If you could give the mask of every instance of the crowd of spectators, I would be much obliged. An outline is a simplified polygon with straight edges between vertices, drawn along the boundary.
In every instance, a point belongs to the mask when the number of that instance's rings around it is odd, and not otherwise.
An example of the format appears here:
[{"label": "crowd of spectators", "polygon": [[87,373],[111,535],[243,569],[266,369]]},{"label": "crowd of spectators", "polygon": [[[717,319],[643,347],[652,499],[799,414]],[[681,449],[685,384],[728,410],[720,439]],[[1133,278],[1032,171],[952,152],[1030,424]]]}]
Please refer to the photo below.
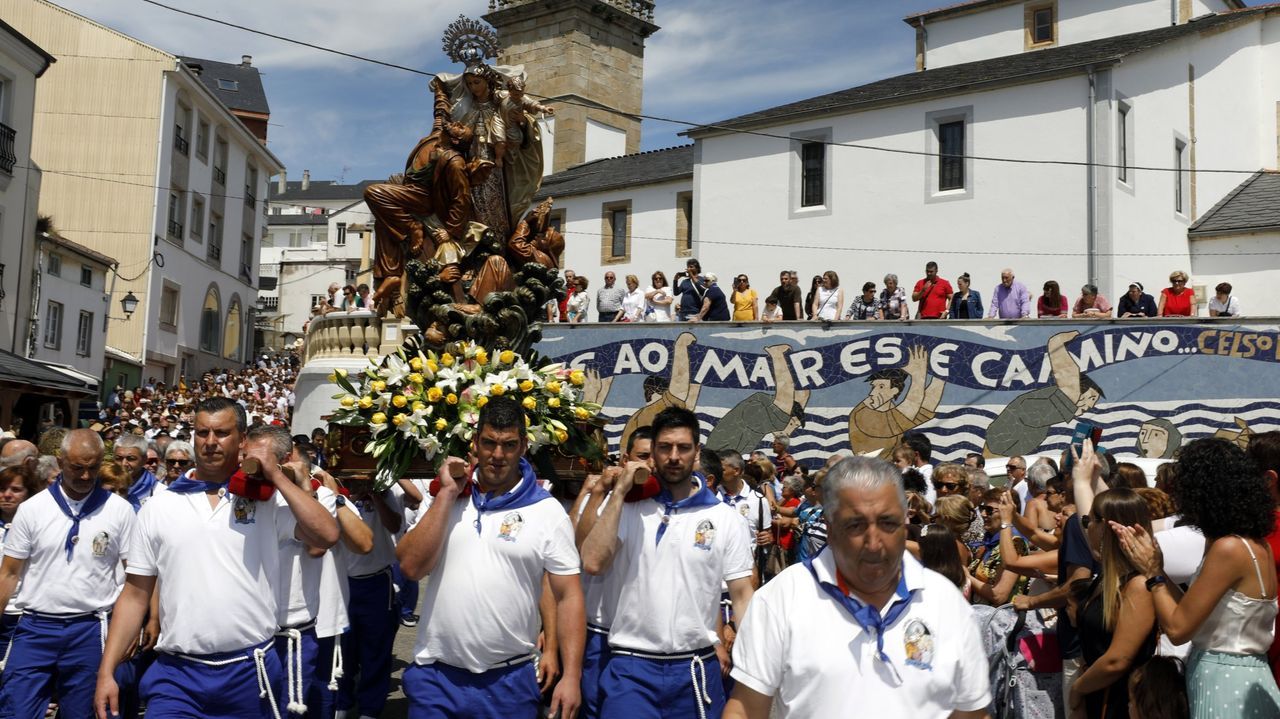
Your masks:
[{"label": "crowd of spectators", "polygon": [[1079,320],[1125,318],[1200,316],[1203,304],[1208,317],[1239,317],[1242,307],[1229,282],[1218,283],[1207,303],[1196,296],[1184,271],[1171,272],[1167,285],[1154,297],[1139,280],[1130,283],[1125,293],[1113,303],[1093,284],[1083,284],[1073,301],[1055,279],[1044,282],[1038,296],[1016,278],[1014,270],[1007,267],[986,299],[966,272],[956,277],[955,284],[939,276],[937,262],[927,262],[924,275],[908,290],[894,273],[885,275],[882,288],[873,281],[864,282],[859,293],[846,293],[835,270],[813,276],[807,293],[802,291],[795,270],[781,270],[778,286],[762,296],[744,273],[734,276],[727,291],[716,272],[704,272],[698,259],[689,259],[684,270],[675,273],[669,282],[663,271],[654,272],[643,289],[637,275],[626,275],[625,286],[619,285],[614,271],[605,272],[603,285],[594,291],[595,314],[590,311],[593,300],[590,279],[565,269],[566,297],[547,304],[546,321],[574,322],[817,321],[821,322],[928,319],[981,319],[1070,318]]}]

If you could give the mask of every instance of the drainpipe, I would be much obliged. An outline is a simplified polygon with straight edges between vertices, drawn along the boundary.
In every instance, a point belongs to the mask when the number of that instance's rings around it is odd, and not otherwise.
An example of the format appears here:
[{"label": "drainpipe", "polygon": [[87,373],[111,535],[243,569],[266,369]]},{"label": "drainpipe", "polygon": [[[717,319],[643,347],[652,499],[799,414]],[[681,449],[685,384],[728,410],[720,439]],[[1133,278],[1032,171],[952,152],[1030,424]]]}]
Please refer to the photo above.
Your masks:
[{"label": "drainpipe", "polygon": [[1096,185],[1097,169],[1095,165],[1098,159],[1095,134],[1096,96],[1096,75],[1092,65],[1087,68],[1088,74],[1088,94],[1086,139],[1087,149],[1087,274],[1090,284],[1098,285],[1097,256]]}]

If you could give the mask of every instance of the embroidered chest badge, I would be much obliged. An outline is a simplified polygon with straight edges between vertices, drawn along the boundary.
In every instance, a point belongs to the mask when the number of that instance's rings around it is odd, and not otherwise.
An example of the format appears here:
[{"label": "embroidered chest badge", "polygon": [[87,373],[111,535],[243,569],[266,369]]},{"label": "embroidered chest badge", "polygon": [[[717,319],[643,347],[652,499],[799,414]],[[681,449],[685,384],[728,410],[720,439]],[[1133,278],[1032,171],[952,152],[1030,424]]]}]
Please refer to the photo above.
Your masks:
[{"label": "embroidered chest badge", "polygon": [[749,512],[750,508],[746,502],[743,502],[738,505],[739,512],[743,517],[747,517]]},{"label": "embroidered chest badge", "polygon": [[499,530],[498,538],[505,541],[514,542],[522,528],[524,522],[521,513],[513,511],[504,516],[501,524]]},{"label": "embroidered chest badge", "polygon": [[256,502],[244,497],[236,497],[233,506],[233,510],[234,520],[236,524],[255,524]]},{"label": "embroidered chest badge", "polygon": [[694,536],[694,547],[700,549],[709,551],[715,536],[716,530],[714,524],[709,520],[703,520],[697,525]]},{"label": "embroidered chest badge", "polygon": [[109,535],[105,532],[101,532],[94,536],[92,547],[92,552],[95,557],[104,557],[109,545]]},{"label": "embroidered chest badge", "polygon": [[905,628],[904,637],[904,650],[907,665],[928,671],[932,671],[932,661],[934,654],[934,639],[930,630],[923,621],[916,619],[910,621]]}]

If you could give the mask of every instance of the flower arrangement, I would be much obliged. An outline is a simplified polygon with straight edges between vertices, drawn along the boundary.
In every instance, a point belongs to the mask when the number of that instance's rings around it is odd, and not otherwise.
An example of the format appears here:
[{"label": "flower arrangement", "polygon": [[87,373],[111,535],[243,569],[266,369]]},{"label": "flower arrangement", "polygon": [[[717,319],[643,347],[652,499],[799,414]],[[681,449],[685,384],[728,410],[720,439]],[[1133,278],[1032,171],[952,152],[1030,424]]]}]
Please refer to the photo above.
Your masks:
[{"label": "flower arrangement", "polygon": [[421,456],[435,467],[447,456],[467,456],[481,408],[493,397],[508,396],[519,400],[526,412],[530,455],[555,447],[569,454],[596,459],[604,453],[587,424],[600,412],[600,405],[583,401],[584,372],[533,354],[527,359],[511,350],[489,351],[476,343],[464,342],[450,345],[441,352],[421,349],[412,341],[361,371],[356,383],[346,370],[338,369],[328,377],[343,391],[333,396],[340,405],[329,421],[342,426],[367,427],[371,436],[364,450],[376,459],[375,491],[384,489],[405,475],[414,459]]}]

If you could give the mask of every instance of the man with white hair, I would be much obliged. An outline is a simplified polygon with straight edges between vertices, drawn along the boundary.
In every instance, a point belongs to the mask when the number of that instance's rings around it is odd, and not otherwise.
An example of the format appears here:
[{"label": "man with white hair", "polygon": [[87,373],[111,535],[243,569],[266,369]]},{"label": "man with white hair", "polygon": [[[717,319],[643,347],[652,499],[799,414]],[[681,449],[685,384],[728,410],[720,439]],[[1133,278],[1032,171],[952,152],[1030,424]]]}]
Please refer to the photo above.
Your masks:
[{"label": "man with white hair", "polygon": [[1001,273],[1001,283],[993,290],[987,318],[1014,319],[1029,318],[1031,311],[1031,297],[1030,293],[1024,284],[1016,280],[1012,268],[1004,268]]},{"label": "man with white hair", "polygon": [[709,272],[704,275],[706,284],[700,311],[692,321],[729,321],[731,317],[725,292],[718,285],[718,276],[714,273]]},{"label": "man with white hair", "polygon": [[113,455],[115,459],[129,475],[130,483],[126,498],[136,511],[141,508],[157,489],[163,492],[164,486],[157,476],[146,467],[146,457],[150,442],[143,438],[130,434],[121,436],[113,445]]},{"label": "man with white hair", "polygon": [[55,693],[63,716],[86,717],[93,714],[93,695],[109,611],[120,592],[117,570],[127,555],[127,541],[134,525],[134,513],[128,502],[99,485],[98,474],[105,450],[101,438],[89,429],[69,431],[62,440],[60,457],[61,473],[53,486],[22,503],[5,538],[3,562],[0,566],[0,607],[7,605],[22,577],[17,599],[25,611],[14,632],[0,691],[0,718],[42,717]]},{"label": "man with white hair", "polygon": [[723,715],[726,719],[767,719],[775,706],[778,718],[824,716],[856,697],[861,706],[874,707],[875,715],[936,719],[985,719],[991,696],[984,650],[968,603],[949,580],[926,568],[905,551],[907,501],[899,471],[877,458],[853,457],[838,462],[827,474],[822,485],[822,501],[829,528],[829,545],[811,559],[788,568],[756,593],[742,622],[733,651],[733,677],[738,683]]}]

